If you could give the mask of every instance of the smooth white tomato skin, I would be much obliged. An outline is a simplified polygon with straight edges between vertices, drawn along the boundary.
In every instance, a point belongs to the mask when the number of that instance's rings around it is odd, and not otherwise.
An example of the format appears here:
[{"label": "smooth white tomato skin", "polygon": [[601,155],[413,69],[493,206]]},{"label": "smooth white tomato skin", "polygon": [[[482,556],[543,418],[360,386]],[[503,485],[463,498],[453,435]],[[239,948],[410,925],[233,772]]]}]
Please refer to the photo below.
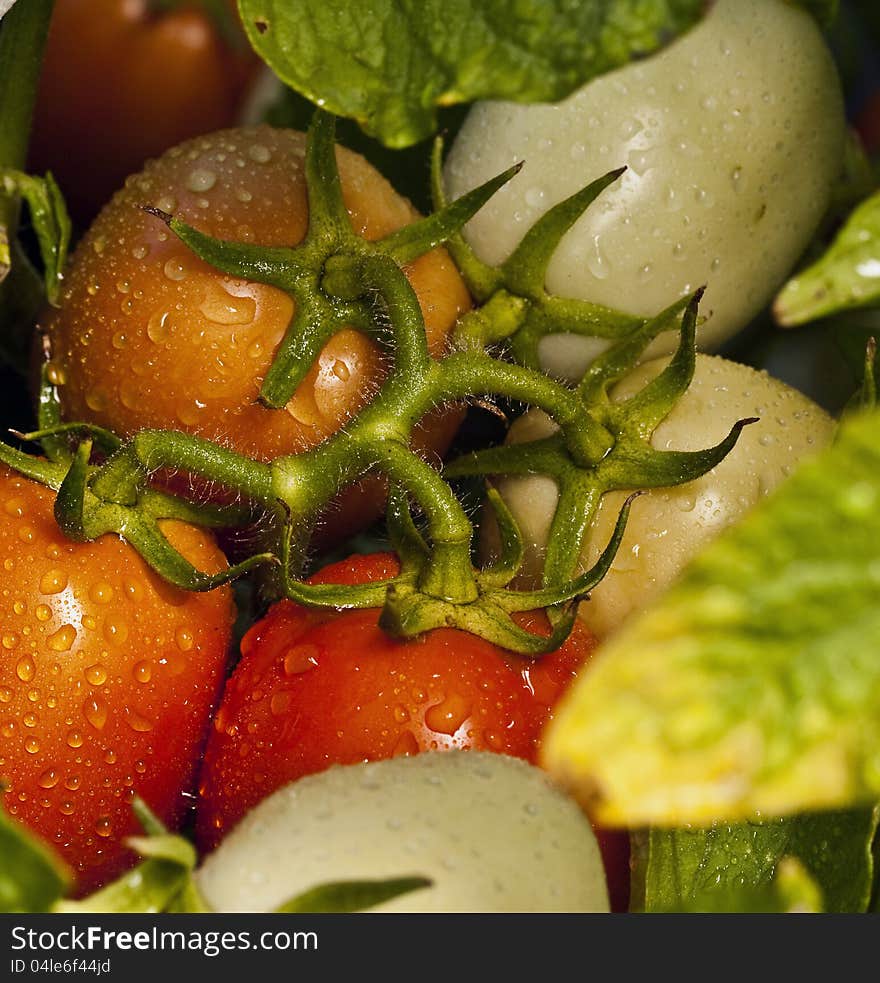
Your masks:
[{"label": "smooth white tomato skin", "polygon": [[[802,252],[825,211],[833,183],[841,171],[845,126],[843,99],[837,71],[817,25],[808,13],[780,0],[720,0],[699,25],[660,53],[594,80],[559,104],[478,103],[471,111],[453,145],[445,169],[446,190],[453,199],[520,160],[523,170],[488,202],[466,228],[466,237],[481,259],[496,265],[508,256],[531,225],[553,205],[608,171],[626,165],[627,171],[585,213],[558,246],[547,272],[546,285],[556,295],[584,299],[641,316],[654,315],[680,296],[708,283],[700,312],[707,318],[698,331],[699,348],[711,351],[749,322],[769,301]],[[547,372],[576,380],[597,351],[597,340],[555,335],[542,340],[541,359]],[[671,331],[655,341],[647,357],[672,351],[678,338]]]},{"label": "smooth white tomato skin", "polygon": [[283,787],[256,806],[205,861],[195,877],[205,900],[218,912],[270,911],[307,889],[333,881],[425,876],[433,885],[399,897],[372,910],[402,912],[608,912],[608,899],[600,852],[589,822],[574,801],[557,789],[544,771],[510,756],[476,751],[431,752],[347,766],[336,766]]},{"label": "smooth white tomato skin", "polygon": [[[688,561],[721,531],[782,482],[801,458],[829,443],[835,429],[832,417],[800,392],[755,369],[716,356],[698,355],[692,385],[653,434],[652,445],[659,450],[698,450],[720,443],[736,420],[759,416],[759,421],[743,429],[736,446],[720,464],[699,479],[677,487],[650,490],[635,501],[622,543],[610,572],[580,608],[580,616],[598,637],[608,636],[630,615],[643,609],[670,585]],[[519,523],[527,547],[523,578],[531,583],[539,579],[549,531],[558,496],[555,482],[546,476],[500,478],[496,486]],[[580,560],[586,570],[609,541],[627,490],[605,494]],[[513,423],[506,442],[515,443],[543,438],[557,428],[542,411],[530,411]],[[612,391],[612,400],[619,401],[637,392],[668,363],[665,357],[640,365]],[[487,556],[493,554],[497,537],[487,522],[483,546]]]}]

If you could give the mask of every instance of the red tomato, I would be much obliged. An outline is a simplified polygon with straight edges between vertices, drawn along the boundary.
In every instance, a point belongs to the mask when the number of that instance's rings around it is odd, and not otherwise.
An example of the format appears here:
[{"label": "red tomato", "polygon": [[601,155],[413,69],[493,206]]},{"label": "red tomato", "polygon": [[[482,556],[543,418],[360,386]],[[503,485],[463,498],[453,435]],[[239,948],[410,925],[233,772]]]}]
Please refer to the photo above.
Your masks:
[{"label": "red tomato", "polygon": [[[127,544],[113,535],[77,545],[64,539],[53,518],[54,495],[50,490],[2,469],[0,473],[0,557],[3,566],[0,601],[0,774],[6,810],[46,839],[76,872],[79,892],[91,891],[136,860],[122,840],[138,830],[129,802],[137,793],[171,828],[183,820],[206,730],[222,684],[233,619],[232,593],[227,587],[200,595],[177,590],[156,576]],[[164,526],[165,535],[195,564],[207,571],[221,570],[226,563],[208,534],[175,521]]]},{"label": "red tomato", "polygon": [[[212,847],[252,806],[281,785],[334,764],[345,764],[438,748],[473,748],[498,751],[534,761],[539,734],[554,705],[594,646],[593,636],[579,626],[561,649],[534,663],[457,629],[440,629],[414,640],[393,640],[378,627],[378,610],[318,611],[282,600],[243,637],[241,662],[228,682],[209,742],[201,777],[197,835],[203,846]],[[397,562],[391,555],[356,556],[323,569],[312,581],[351,583],[378,580],[396,572]],[[547,627],[542,614],[525,619],[531,629]]]},{"label": "red tomato", "polygon": [[[242,659],[228,683],[209,739],[200,780],[196,839],[208,850],[257,803],[280,786],[333,765],[379,759],[431,749],[463,748],[497,751],[535,762],[541,732],[554,706],[596,644],[592,635],[578,623],[564,646],[535,662],[505,651],[477,637],[452,629],[439,629],[413,640],[393,640],[379,628],[376,609],[343,612],[311,610],[282,600],[242,640]],[[397,572],[397,560],[387,553],[353,557],[322,569],[311,581],[321,583],[359,583],[387,578]],[[628,836],[614,832],[598,831],[614,906],[623,911],[628,891]],[[548,630],[542,613],[525,616],[523,624],[535,632]]]},{"label": "red tomato", "polygon": [[[196,0],[165,12],[153,12],[150,0],[57,0],[52,17],[34,119],[31,168],[41,172],[50,168],[58,179],[74,218],[85,226],[129,174],[139,169],[146,159],[187,138],[234,124],[259,61],[249,47],[242,31],[239,44],[224,38],[216,24]],[[234,4],[230,4],[230,24],[235,28]]]}]

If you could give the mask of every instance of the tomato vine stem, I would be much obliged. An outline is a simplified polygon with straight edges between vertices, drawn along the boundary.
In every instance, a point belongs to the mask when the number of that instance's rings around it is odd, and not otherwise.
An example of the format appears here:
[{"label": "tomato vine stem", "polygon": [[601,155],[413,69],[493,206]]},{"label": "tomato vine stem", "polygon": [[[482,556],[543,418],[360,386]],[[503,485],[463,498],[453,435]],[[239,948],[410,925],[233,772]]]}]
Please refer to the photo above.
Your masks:
[{"label": "tomato vine stem", "polygon": [[[92,538],[111,530],[127,538],[160,573],[179,585],[199,590],[261,564],[277,592],[305,604],[340,607],[384,604],[380,624],[396,635],[412,635],[440,626],[455,626],[532,657],[559,645],[571,627],[578,602],[607,571],[622,536],[633,498],[628,499],[608,546],[590,571],[578,573],[578,557],[605,491],[678,483],[703,474],[734,445],[737,427],[715,448],[689,454],[655,451],[650,435],[691,381],[699,293],[679,300],[654,318],[643,319],[547,294],[544,271],[562,235],[622,171],[613,171],[547,212],[500,268],[490,269],[470,255],[459,232],[476,210],[517,171],[515,167],[426,218],[374,242],[364,240],[351,229],[337,168],[332,117],[318,111],[310,129],[306,155],[309,219],[305,238],[297,245],[267,248],[215,239],[148,205],[195,254],[222,272],[275,286],[291,296],[295,309],[259,394],[267,409],[285,407],[329,340],[346,326],[369,332],[388,353],[389,369],[374,398],[338,431],[308,451],[256,461],[198,436],[175,431],[143,430],[124,442],[87,425],[61,423],[53,400],[46,396],[39,435],[48,441],[54,460],[32,468],[12,448],[0,452],[0,458],[58,487],[57,520],[74,538]],[[339,492],[373,472],[389,481],[389,530],[401,561],[400,573],[386,583],[343,587],[302,583],[307,542],[323,511]],[[494,492],[489,494],[505,544],[499,561],[481,570],[472,561],[474,526],[449,479],[533,471],[549,474],[561,489],[541,589],[532,592],[510,588],[524,556],[517,524]],[[438,471],[410,446],[414,427],[432,409],[477,397],[499,398],[543,409],[558,427],[556,435],[533,444],[476,451]],[[444,241],[449,243],[481,307],[462,318],[448,351],[435,356],[430,352],[420,301],[401,267]],[[218,577],[203,576],[174,551],[161,532],[162,519],[182,516],[205,525],[258,523],[269,547]],[[547,331],[572,329],[605,337],[608,345],[577,387],[554,380],[537,369],[537,343]],[[621,404],[612,402],[608,393],[660,331],[680,328],[680,345],[669,366],[650,384]],[[223,488],[238,504],[222,509],[205,508],[164,490],[165,475],[173,468]],[[553,626],[547,638],[523,630],[511,616],[532,607],[550,608]],[[412,516],[412,507],[423,517],[424,536]],[[499,344],[514,358],[488,351]],[[92,463],[93,440],[103,456]],[[74,454],[64,442],[81,439]]]}]

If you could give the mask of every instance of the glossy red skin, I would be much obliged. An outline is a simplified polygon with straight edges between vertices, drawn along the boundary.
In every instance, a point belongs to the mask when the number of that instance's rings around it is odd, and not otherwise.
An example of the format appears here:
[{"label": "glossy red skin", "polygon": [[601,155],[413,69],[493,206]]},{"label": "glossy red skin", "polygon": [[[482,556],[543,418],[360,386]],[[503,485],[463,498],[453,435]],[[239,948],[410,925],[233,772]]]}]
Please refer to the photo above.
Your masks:
[{"label": "glossy red skin", "polygon": [[[177,828],[190,809],[192,788],[207,729],[222,686],[234,614],[230,588],[195,595],[168,586],[117,536],[105,536],[92,543],[76,544],[64,539],[53,518],[53,492],[0,469],[0,780],[6,787],[1,807],[45,839],[74,871],[78,894],[95,889],[138,860],[122,843],[125,836],[141,832],[129,806],[132,795],[138,794],[169,827]],[[226,562],[209,536],[182,523],[167,523],[163,531],[192,562],[209,571],[222,569]]]},{"label": "glossy red skin", "polygon": [[84,227],[128,175],[140,169],[145,160],[186,139],[234,124],[259,63],[242,33],[238,46],[228,42],[198,3],[182,4],[175,10],[153,14],[148,0],[56,0],[44,59],[33,129],[30,168],[40,172],[50,168],[61,186],[74,219]]},{"label": "glossy red skin", "polygon": [[[200,777],[196,835],[201,849],[211,850],[254,805],[283,785],[336,764],[347,764],[434,749],[460,748],[498,751],[535,763],[541,735],[554,706],[596,645],[595,639],[579,621],[562,648],[533,662],[461,631],[444,628],[412,641],[396,641],[380,631],[376,609],[338,613],[310,609],[282,600],[243,637],[241,662],[227,683],[206,750]],[[629,897],[629,835],[624,831],[596,829],[608,880],[612,911],[626,911]],[[357,555],[326,567],[310,579],[314,583],[360,583],[388,578],[398,571],[397,559],[389,554]],[[537,633],[548,630],[543,613],[526,615],[520,623]]]}]

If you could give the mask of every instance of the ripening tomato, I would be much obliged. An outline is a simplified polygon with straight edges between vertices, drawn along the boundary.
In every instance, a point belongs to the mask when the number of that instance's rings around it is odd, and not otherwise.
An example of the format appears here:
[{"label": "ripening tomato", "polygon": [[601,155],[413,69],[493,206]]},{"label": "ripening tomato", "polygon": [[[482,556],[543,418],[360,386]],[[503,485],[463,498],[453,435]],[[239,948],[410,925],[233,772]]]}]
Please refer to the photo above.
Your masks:
[{"label": "ripening tomato", "polygon": [[[454,629],[436,630],[414,640],[393,640],[378,627],[378,610],[320,611],[281,601],[242,640],[242,660],[227,685],[208,745],[200,784],[199,839],[211,846],[254,804],[280,785],[335,764],[378,759],[430,749],[481,748],[533,760],[541,729],[554,704],[594,646],[587,630],[577,629],[561,649],[535,662],[506,652],[481,639]],[[387,554],[355,557],[327,567],[312,579],[316,582],[358,583],[391,576],[398,568],[394,557]],[[529,625],[539,630],[544,616],[530,616]]]},{"label": "ripening tomato", "polygon": [[205,8],[209,5],[192,0],[161,11],[149,0],[56,0],[42,69],[32,133],[31,168],[40,172],[50,168],[60,183],[73,217],[85,226],[129,174],[141,168],[145,160],[186,139],[235,124],[259,64],[237,22],[232,2],[222,25]]},{"label": "ripening tomato", "polygon": [[[4,469],[0,473],[0,645],[0,784],[5,785],[4,808],[47,840],[76,873],[78,890],[85,893],[111,878],[135,859],[122,840],[140,831],[129,807],[136,793],[172,828],[183,820],[205,735],[222,683],[234,612],[229,588],[196,595],[175,589],[155,575],[129,546],[114,535],[90,543],[76,544],[64,539],[53,518],[53,492]],[[162,531],[191,562],[212,573],[222,569],[226,562],[210,537],[198,529],[170,521]]]},{"label": "ripening tomato", "polygon": [[[87,419],[127,436],[145,427],[185,430],[223,443],[262,461],[310,448],[343,426],[372,397],[387,367],[378,344],[353,329],[344,329],[328,341],[303,383],[283,409],[268,409],[257,401],[259,388],[291,318],[294,301],[280,289],[223,275],[195,256],[156,218],[139,207],[150,203],[215,236],[275,246],[300,242],[306,230],[308,211],[303,163],[305,136],[299,132],[261,127],[220,132],[179,146],[144,168],[105,208],[79,246],[69,269],[61,309],[47,315],[64,413],[68,419]],[[345,198],[355,231],[369,239],[379,238],[413,221],[417,213],[362,157],[339,147],[337,155]],[[416,260],[405,269],[422,305],[430,347],[438,355],[459,314],[470,306],[469,296],[448,254],[439,248]],[[421,444],[435,452],[445,450],[460,415],[458,411],[434,416],[421,435]],[[368,494],[347,497],[363,525],[381,509],[381,493],[371,484]],[[352,528],[352,518],[334,517],[334,528]]]},{"label": "ripening tomato", "polygon": [[[543,727],[551,716],[553,707],[595,647],[592,635],[579,624],[562,647],[534,662],[455,629],[439,629],[413,640],[393,640],[379,628],[377,610],[320,611],[281,601],[242,639],[242,660],[229,681],[209,739],[199,785],[196,834],[202,847],[211,848],[258,802],[284,784],[334,765],[389,758],[428,750],[467,749],[493,751],[534,762]],[[396,558],[386,553],[355,557],[323,568],[312,582],[359,583],[390,577],[398,570]],[[602,830],[599,837],[609,874],[610,890],[615,907],[624,907],[628,886],[628,837]],[[532,614],[522,622],[532,631],[547,630],[544,615]]]}]

